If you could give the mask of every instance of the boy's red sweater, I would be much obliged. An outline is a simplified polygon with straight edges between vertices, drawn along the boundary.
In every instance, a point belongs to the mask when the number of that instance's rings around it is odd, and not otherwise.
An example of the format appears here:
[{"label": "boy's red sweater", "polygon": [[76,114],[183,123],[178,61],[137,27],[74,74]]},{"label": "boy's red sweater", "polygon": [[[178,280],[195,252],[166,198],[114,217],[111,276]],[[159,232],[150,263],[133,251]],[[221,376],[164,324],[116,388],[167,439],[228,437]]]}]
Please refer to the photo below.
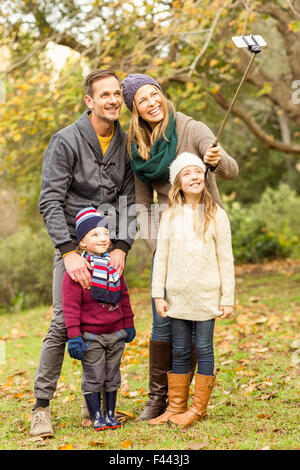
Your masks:
[{"label": "boy's red sweater", "polygon": [[122,293],[122,297],[119,303],[115,305],[107,304],[101,304],[91,296],[91,290],[83,289],[80,284],[73,281],[67,272],[65,274],[62,287],[63,308],[68,336],[70,338],[80,336],[82,331],[98,334],[107,333],[112,333],[121,329],[134,327],[133,316],[128,290],[123,276],[120,277]]}]

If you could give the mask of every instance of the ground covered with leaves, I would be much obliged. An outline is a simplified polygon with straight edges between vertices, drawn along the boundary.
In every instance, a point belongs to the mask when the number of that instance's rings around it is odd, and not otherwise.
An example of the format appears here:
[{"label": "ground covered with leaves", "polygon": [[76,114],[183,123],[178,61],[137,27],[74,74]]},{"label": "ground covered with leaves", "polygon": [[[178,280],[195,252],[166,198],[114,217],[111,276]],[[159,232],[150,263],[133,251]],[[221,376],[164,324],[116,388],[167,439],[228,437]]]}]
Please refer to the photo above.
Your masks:
[{"label": "ground covered with leaves", "polygon": [[33,382],[43,338],[47,330],[51,315],[51,309],[43,308],[17,313],[0,313],[1,332],[0,337],[0,416],[1,426],[0,449],[38,449],[61,450],[102,449],[111,450],[126,449],[131,450],[162,449],[187,450],[300,449],[299,411],[300,341],[299,324],[300,302],[300,262],[285,261],[264,265],[236,267],[236,314],[232,320],[217,320],[215,330],[215,358],[217,381],[208,410],[209,418],[184,430],[171,425],[153,427],[144,422],[136,423],[135,419],[142,410],[147,400],[148,358],[148,344],[151,326],[151,309],[148,290],[132,290],[131,296],[135,317],[137,336],[133,343],[126,345],[122,363],[122,385],[119,393],[117,408],[124,425],[120,429],[95,433],[81,418],[82,395],[80,390],[81,364],[69,358],[66,352],[62,374],[51,406],[55,437],[47,439],[31,438],[29,434],[31,410],[34,403]]}]

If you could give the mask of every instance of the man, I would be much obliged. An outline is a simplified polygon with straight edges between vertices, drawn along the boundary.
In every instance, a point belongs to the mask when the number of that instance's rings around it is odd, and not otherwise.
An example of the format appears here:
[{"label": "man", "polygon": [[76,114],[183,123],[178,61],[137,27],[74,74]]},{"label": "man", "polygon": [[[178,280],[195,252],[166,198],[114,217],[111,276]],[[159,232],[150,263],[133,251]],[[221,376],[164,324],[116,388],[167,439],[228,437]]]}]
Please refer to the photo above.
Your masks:
[{"label": "man", "polygon": [[36,403],[32,411],[32,419],[31,436],[53,436],[49,403],[53,396],[61,370],[67,337],[62,306],[62,281],[66,270],[74,281],[80,283],[83,288],[89,289],[91,280],[90,264],[76,252],[75,216],[82,208],[92,205],[103,215],[107,217],[113,243],[110,255],[112,264],[121,275],[124,269],[126,255],[133,242],[136,228],[134,205],[134,181],[126,149],[126,134],[121,128],[118,120],[122,104],[122,98],[119,80],[114,71],[96,69],[87,76],[84,81],[85,102],[88,109],[76,122],[55,134],[51,139],[44,156],[39,207],[50,237],[56,248],[53,276],[53,316],[49,330],[44,340],[39,363],[35,378],[35,389]]}]

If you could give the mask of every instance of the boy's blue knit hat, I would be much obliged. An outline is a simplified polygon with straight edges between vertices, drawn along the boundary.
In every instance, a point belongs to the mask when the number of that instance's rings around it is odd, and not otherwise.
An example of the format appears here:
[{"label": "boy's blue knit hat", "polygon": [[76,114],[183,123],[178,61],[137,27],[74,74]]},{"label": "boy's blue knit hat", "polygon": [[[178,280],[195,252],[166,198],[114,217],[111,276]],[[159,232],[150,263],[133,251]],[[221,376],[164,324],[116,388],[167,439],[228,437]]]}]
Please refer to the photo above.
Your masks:
[{"label": "boy's blue knit hat", "polygon": [[108,228],[107,218],[101,216],[98,210],[91,206],[89,206],[79,211],[76,216],[76,233],[78,242],[80,242],[87,233],[94,228],[102,226]]}]

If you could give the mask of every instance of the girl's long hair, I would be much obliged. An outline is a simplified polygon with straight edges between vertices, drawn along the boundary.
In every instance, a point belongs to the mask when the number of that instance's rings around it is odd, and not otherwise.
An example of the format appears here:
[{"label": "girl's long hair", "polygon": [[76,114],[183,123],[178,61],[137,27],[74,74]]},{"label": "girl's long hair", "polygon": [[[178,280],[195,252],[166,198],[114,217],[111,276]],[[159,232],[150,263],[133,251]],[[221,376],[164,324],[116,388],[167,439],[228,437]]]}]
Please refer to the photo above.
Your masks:
[{"label": "girl's long hair", "polygon": [[133,101],[133,110],[127,135],[127,150],[130,158],[132,154],[131,147],[131,143],[137,143],[139,153],[143,160],[148,160],[151,158],[150,151],[155,140],[159,138],[163,138],[168,141],[168,140],[165,134],[169,120],[170,110],[172,111],[175,117],[175,109],[173,105],[163,94],[157,87],[155,87],[160,95],[161,101],[161,105],[164,115],[164,117],[161,122],[157,124],[153,130],[148,123],[139,116],[135,102]]},{"label": "girl's long hair", "polygon": [[[205,210],[196,210],[196,226],[195,230],[199,235],[203,234],[204,236],[208,227],[210,222],[214,220],[217,209],[217,206],[213,199],[211,195],[205,187],[200,197],[198,209],[203,208]],[[168,194],[169,199],[168,203],[172,219],[178,211],[182,208],[186,202],[184,194],[181,188],[181,178],[179,173],[176,177],[174,182]]]}]

